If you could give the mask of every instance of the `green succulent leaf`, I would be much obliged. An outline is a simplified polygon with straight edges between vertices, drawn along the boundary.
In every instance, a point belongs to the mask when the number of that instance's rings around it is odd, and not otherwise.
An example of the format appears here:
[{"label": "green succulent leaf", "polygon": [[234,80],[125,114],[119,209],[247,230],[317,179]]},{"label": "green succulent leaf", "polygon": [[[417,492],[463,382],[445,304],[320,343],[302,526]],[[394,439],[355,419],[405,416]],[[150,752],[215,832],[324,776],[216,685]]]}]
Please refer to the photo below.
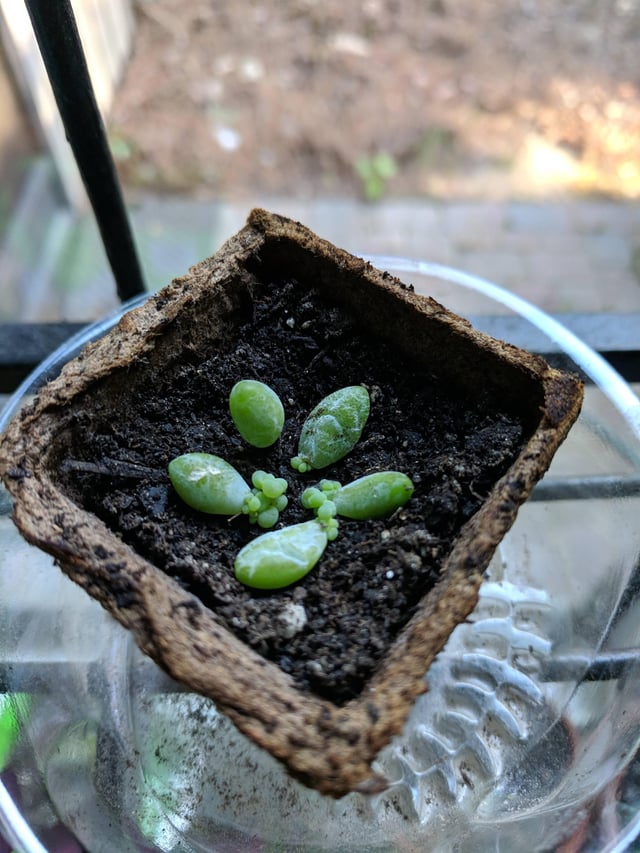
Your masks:
[{"label": "green succulent leaf", "polygon": [[229,407],[232,418],[240,434],[247,442],[256,447],[263,448],[270,446],[276,442],[280,436],[284,425],[285,415],[283,406],[276,392],[267,385],[257,380],[241,380],[233,386],[229,399]]},{"label": "green succulent leaf", "polygon": [[410,478],[403,473],[392,471],[383,471],[364,476],[338,489],[332,496],[332,500],[338,515],[357,520],[365,520],[381,518],[389,515],[394,511],[408,502],[414,491],[414,486]]},{"label": "green succulent leaf", "polygon": [[193,509],[210,514],[235,515],[242,512],[245,500],[251,492],[250,487],[238,471],[223,459],[211,454],[196,452],[182,455],[172,460],[168,465],[169,476],[173,486],[182,500]]},{"label": "green succulent leaf", "polygon": [[341,459],[352,450],[360,438],[370,412],[370,399],[367,389],[362,386],[348,386],[334,392],[323,399],[311,412],[303,425],[298,446],[298,453],[291,461],[292,466],[302,473],[312,469],[318,469],[326,467]]},{"label": "green succulent leaf", "polygon": [[259,589],[278,589],[291,585],[305,576],[318,562],[327,546],[328,538],[325,528],[319,521],[312,520],[269,532],[258,537],[243,547],[238,554],[235,561],[235,576],[244,585]]}]

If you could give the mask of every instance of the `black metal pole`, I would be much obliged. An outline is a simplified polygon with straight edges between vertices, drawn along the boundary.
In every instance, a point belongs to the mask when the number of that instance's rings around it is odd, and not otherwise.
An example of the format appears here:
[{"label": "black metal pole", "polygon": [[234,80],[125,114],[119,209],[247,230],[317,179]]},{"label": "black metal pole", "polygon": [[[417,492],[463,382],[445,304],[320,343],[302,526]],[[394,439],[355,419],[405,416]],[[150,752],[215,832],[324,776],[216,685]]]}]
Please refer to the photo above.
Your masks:
[{"label": "black metal pole", "polygon": [[124,301],[145,291],[140,265],[118,178],[108,144],[105,129],[95,97],[70,0],[25,0],[26,5],[64,127],[95,215],[105,249],[115,280],[119,298]]}]

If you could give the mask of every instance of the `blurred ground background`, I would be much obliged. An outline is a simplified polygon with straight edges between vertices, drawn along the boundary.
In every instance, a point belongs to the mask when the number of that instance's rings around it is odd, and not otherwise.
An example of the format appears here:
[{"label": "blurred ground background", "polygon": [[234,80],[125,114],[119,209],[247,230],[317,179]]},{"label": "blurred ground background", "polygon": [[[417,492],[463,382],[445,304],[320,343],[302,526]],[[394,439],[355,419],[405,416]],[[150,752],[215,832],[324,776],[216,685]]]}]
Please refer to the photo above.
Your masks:
[{"label": "blurred ground background", "polygon": [[634,198],[640,197],[640,4],[635,0],[473,0],[369,0],[351,4],[338,0],[267,0],[226,3],[197,0],[137,0],[138,26],[133,55],[110,118],[112,144],[127,186],[175,190],[210,197],[239,197],[256,191],[291,196],[333,195],[458,197],[537,196],[569,190]]},{"label": "blurred ground background", "polygon": [[[418,256],[484,276],[554,312],[640,312],[640,62],[640,0],[369,0],[354,4],[335,0],[109,0],[73,0],[75,10],[113,15],[114,6],[130,9],[131,35],[105,116],[112,150],[123,183],[148,286],[156,289],[214,250],[243,223],[249,208],[257,203],[296,218],[353,252]],[[117,306],[113,284],[90,211],[44,194],[48,165],[14,156],[0,195],[0,319],[91,320]],[[87,40],[85,50],[92,58],[97,42]],[[18,194],[19,179],[26,172],[27,188]],[[6,206],[7,191],[19,200]]]}]

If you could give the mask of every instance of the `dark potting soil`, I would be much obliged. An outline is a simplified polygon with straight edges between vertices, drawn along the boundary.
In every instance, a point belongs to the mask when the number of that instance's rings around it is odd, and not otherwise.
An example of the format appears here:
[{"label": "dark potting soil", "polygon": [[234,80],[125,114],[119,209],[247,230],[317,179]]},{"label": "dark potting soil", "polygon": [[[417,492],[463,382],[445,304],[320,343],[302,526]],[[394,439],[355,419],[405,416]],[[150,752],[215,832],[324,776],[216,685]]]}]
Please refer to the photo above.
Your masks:
[{"label": "dark potting soil", "polygon": [[[455,390],[407,361],[394,346],[369,337],[335,307],[324,305],[318,294],[292,281],[259,287],[254,303],[244,306],[234,341],[213,341],[206,353],[183,350],[178,360],[154,372],[145,383],[136,383],[117,411],[90,407],[77,411],[67,457],[61,460],[62,484],[72,498],[106,522],[121,538],[210,607],[229,630],[292,676],[299,687],[341,704],[357,696],[424,594],[432,587],[460,528],[480,506],[493,485],[513,461],[526,437],[517,417],[499,409],[486,391],[471,402],[456,396]],[[262,531],[242,517],[231,519],[201,514],[186,508],[172,489],[165,469],[172,457],[195,450],[219,454],[238,469],[249,483],[252,471],[261,468],[289,480],[289,506],[281,515],[278,527],[312,518],[299,502],[302,491],[325,476],[345,483],[370,472],[393,469],[409,474],[416,488],[409,503],[386,519],[366,522],[341,520],[339,538],[328,546],[320,562],[306,578],[286,590],[264,593],[245,588],[234,578],[233,563],[239,548]],[[330,392],[353,383],[369,388],[372,412],[359,443],[347,457],[329,468],[301,476],[290,467],[304,419],[312,407]],[[265,381],[279,394],[287,414],[281,440],[265,450],[253,449],[240,438],[228,412],[228,395],[235,382],[246,377]]]}]

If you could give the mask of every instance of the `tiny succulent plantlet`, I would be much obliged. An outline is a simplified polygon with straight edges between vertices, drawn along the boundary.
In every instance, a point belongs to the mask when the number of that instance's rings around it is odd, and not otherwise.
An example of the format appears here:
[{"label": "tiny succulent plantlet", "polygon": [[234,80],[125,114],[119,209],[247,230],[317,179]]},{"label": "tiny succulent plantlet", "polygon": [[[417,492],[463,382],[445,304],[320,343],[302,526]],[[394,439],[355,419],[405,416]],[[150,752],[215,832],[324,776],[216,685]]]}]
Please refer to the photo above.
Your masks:
[{"label": "tiny succulent plantlet", "polygon": [[341,459],[353,449],[360,438],[370,412],[370,399],[367,389],[362,386],[349,386],[333,392],[316,405],[303,424],[298,445],[298,454],[291,459],[292,467],[302,473],[315,469],[325,468]]},{"label": "tiny succulent plantlet", "polygon": [[266,533],[251,541],[241,549],[236,558],[234,566],[236,579],[245,585],[259,589],[279,589],[290,585],[301,579],[312,570],[322,556],[329,540],[326,527],[317,520],[311,520]]},{"label": "tiny succulent plantlet", "polygon": [[242,511],[249,515],[249,520],[264,528],[272,527],[277,523],[280,512],[286,508],[288,501],[285,492],[289,486],[286,480],[263,471],[256,471],[252,476],[252,482],[254,487],[243,502]]},{"label": "tiny succulent plantlet", "polygon": [[338,481],[328,480],[323,480],[315,487],[309,487],[301,494],[301,502],[304,507],[315,512],[317,518],[324,521],[335,518],[337,514],[337,509],[335,504],[332,499],[337,490],[341,489],[341,485]]},{"label": "tiny succulent plantlet", "polygon": [[281,434],[285,418],[284,409],[278,395],[268,385],[256,380],[241,380],[232,387],[229,399],[229,407],[231,416],[240,434],[247,442],[256,447],[263,448],[270,446],[276,442]]}]

